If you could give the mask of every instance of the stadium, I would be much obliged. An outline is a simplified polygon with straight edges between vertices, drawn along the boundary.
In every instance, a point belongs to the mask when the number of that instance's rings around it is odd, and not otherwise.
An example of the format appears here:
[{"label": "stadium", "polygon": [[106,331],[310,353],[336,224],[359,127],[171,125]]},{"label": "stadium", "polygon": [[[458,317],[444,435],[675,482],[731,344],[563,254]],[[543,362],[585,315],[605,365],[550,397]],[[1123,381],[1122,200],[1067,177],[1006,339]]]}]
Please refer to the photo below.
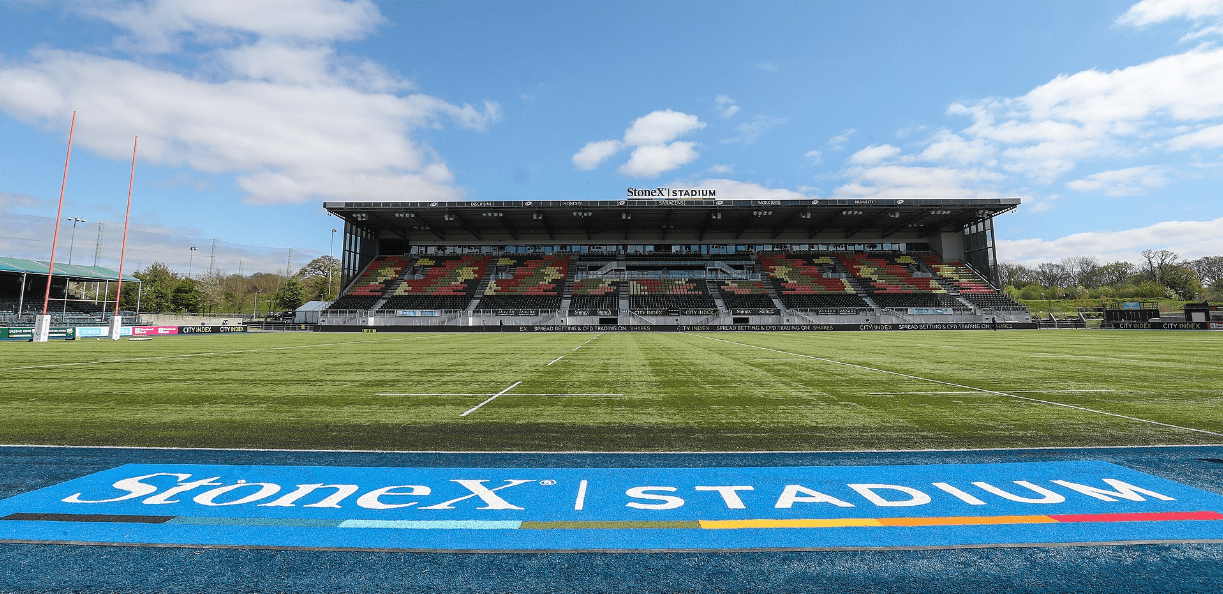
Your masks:
[{"label": "stadium", "polygon": [[[1009,567],[1039,564],[1053,571],[1036,589],[1057,588],[1077,572],[1096,581],[1104,568],[1147,557],[1102,583],[1109,588],[1131,583],[1134,573],[1209,585],[1223,533],[1223,498],[1210,487],[1223,479],[1219,349],[1216,306],[1186,306],[1186,322],[1155,321],[1157,306],[1105,310],[1102,328],[1049,330],[999,290],[992,218],[1016,208],[1018,199],[740,201],[635,197],[612,201],[327,202],[326,211],[344,220],[342,295],[319,311],[317,323],[148,325],[139,311],[108,313],[115,303],[70,297],[67,283],[118,283],[114,270],[6,259],[5,299],[18,310],[5,318],[0,401],[8,486],[0,503],[0,549],[17,568],[66,556],[67,572],[37,578],[51,588],[88,582],[106,560],[89,550],[123,551],[124,582],[159,590],[165,583],[136,575],[148,564],[190,565],[208,572],[241,570],[226,586],[267,580],[257,568],[270,565],[274,579],[360,590],[370,563],[394,562],[380,570],[390,592],[404,583],[453,590],[453,579],[522,591],[571,562],[582,568],[560,572],[569,591],[680,591],[711,581],[675,564],[682,557],[785,590],[823,590],[801,576],[827,572],[841,585],[874,584],[900,566],[885,588],[936,592],[938,582],[919,583],[927,565],[958,564],[957,584],[997,574],[1004,583],[1023,579]],[[26,325],[41,288],[51,296],[47,343]],[[617,584],[590,584],[591,576],[627,575]],[[437,571],[436,582],[402,568]],[[319,573],[320,558],[345,570]]]},{"label": "stadium", "polygon": [[0,20],[0,217],[0,594],[11,592],[924,592],[1223,592],[1223,255],[1223,207],[1215,195],[1223,157],[1222,0],[1063,3],[765,2],[507,3],[314,0],[310,2],[131,0],[97,3],[6,2]]},{"label": "stadium", "polygon": [[1032,321],[1026,309],[998,292],[992,220],[1020,205],[1018,199],[956,200],[905,199],[717,200],[715,190],[652,189],[653,193],[681,198],[648,198],[630,188],[624,200],[465,202],[327,202],[326,211],[344,221],[343,280],[346,292],[320,315],[319,324],[328,331],[362,326],[394,330],[520,326],[557,328],[652,329],[703,326],[858,328],[863,324],[891,327],[934,324],[947,329],[1000,323],[1009,328],[1027,327]]}]

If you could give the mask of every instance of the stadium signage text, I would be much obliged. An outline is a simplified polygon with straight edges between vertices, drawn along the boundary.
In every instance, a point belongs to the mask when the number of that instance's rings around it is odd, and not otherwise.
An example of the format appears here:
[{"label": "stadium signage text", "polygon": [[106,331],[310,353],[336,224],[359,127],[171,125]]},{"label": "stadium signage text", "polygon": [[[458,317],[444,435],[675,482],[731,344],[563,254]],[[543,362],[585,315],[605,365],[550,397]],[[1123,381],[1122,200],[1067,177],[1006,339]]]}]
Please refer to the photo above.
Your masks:
[{"label": "stadium signage text", "polygon": [[712,189],[667,188],[661,187],[646,189],[640,189],[631,187],[627,189],[627,197],[638,198],[642,197],[651,198],[657,198],[698,197],[716,197],[716,190]]},{"label": "stadium signage text", "polygon": [[1030,463],[828,467],[636,468],[371,468],[164,464],[126,465],[0,501],[0,538],[31,542],[107,542],[283,546],[304,542],[320,547],[449,550],[534,550],[780,548],[1099,542],[1223,537],[1223,497],[1101,461]]}]

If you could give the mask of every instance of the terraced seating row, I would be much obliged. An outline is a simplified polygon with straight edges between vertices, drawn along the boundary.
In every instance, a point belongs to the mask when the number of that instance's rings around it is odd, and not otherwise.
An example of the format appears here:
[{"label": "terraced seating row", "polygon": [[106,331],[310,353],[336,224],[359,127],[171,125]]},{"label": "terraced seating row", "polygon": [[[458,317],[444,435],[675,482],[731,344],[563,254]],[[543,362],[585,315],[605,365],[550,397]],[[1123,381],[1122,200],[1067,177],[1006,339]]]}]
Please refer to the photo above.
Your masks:
[{"label": "terraced seating row", "polygon": [[731,309],[749,309],[772,308],[776,307],[763,281],[755,280],[735,280],[719,282],[719,291],[726,306]]},{"label": "terraced seating row", "polygon": [[977,274],[960,262],[943,262],[933,255],[927,255],[923,259],[930,270],[946,284],[961,294],[996,294],[997,292],[979,278]]},{"label": "terraced seating row", "polygon": [[957,301],[952,296],[944,292],[940,293],[933,292],[921,293],[889,293],[881,292],[871,295],[871,299],[881,308],[944,308],[965,307]]},{"label": "terraced seating row", "polygon": [[708,292],[704,281],[695,279],[645,278],[629,280],[629,304],[631,309],[638,310],[707,309],[716,309],[716,304]]},{"label": "terraced seating row", "polygon": [[863,281],[865,291],[872,296],[882,294],[947,293],[930,277],[919,277],[912,274],[918,267],[917,261],[910,255],[873,256],[859,253],[838,256],[839,260],[849,272]]},{"label": "terraced seating row", "polygon": [[381,297],[391,281],[399,277],[410,261],[409,257],[395,255],[393,256],[382,256],[375,259],[347,293],[350,296]]},{"label": "terraced seating row", "polygon": [[617,280],[602,278],[588,278],[575,281],[569,307],[570,311],[597,310],[614,310],[619,308],[619,290],[620,284]]},{"label": "terraced seating row", "polygon": [[488,256],[466,255],[462,256],[420,256],[412,262],[412,274],[421,278],[405,278],[382,306],[386,309],[466,309],[474,295],[476,287],[486,272],[492,258]]},{"label": "terraced seating row", "polygon": [[807,256],[803,257],[780,254],[760,255],[760,260],[785,307],[793,309],[866,308],[871,307],[857,295],[852,285],[844,278],[823,276],[837,272],[835,261],[832,256]]},{"label": "terraced seating row", "polygon": [[540,256],[538,257],[503,257],[495,259],[493,265],[500,269],[504,266],[509,278],[499,278],[492,280],[486,288],[477,309],[491,310],[518,309],[557,310],[560,306],[564,280],[568,272],[570,260],[568,256]]},{"label": "terraced seating row", "polygon": [[1008,296],[1000,293],[993,292],[989,293],[982,293],[962,294],[961,296],[974,305],[981,308],[1002,311],[1025,311],[1028,309],[1013,300]]}]

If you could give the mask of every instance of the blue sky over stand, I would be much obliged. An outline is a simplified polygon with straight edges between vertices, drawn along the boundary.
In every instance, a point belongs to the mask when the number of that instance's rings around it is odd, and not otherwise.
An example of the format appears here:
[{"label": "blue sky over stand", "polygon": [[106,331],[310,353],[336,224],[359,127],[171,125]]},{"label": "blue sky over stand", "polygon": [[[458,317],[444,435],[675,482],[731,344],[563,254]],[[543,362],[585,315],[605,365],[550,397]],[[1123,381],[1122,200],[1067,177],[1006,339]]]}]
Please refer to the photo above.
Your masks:
[{"label": "blue sky over stand", "polygon": [[94,254],[98,221],[105,225],[101,264],[115,261],[133,136],[141,136],[133,210],[138,265],[157,260],[186,269],[190,245],[207,252],[214,237],[220,244],[217,267],[227,271],[285,268],[329,251],[330,229],[339,225],[320,208],[324,200],[523,199],[619,199],[628,187],[713,187],[721,198],[929,197],[958,198],[1021,197],[1022,208],[997,220],[1000,259],[1033,262],[1082,255],[1134,261],[1145,248],[1168,248],[1187,258],[1223,254],[1223,202],[1217,199],[1223,160],[1223,0],[960,2],[437,2],[342,0],[171,0],[70,2],[0,0],[0,253],[46,260],[72,111],[79,114],[64,215],[88,219],[75,237],[76,249]]}]

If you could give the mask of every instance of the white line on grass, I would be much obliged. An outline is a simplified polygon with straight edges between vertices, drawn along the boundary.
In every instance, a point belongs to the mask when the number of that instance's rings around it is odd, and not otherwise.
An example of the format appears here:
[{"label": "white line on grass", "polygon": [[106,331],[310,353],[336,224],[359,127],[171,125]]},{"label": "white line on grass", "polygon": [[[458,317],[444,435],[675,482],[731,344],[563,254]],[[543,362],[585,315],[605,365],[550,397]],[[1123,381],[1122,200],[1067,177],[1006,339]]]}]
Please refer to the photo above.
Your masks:
[{"label": "white line on grass", "polygon": [[562,356],[558,357],[554,360],[547,364],[547,366],[550,366],[564,358],[563,354]]},{"label": "white line on grass", "polygon": [[984,393],[992,394],[1022,400],[1079,410],[1109,416],[1182,430],[1198,432],[1215,436],[1223,437],[1223,433],[1182,426],[1134,417],[1067,404],[1021,396],[1011,393],[990,390],[928,378],[829,359],[785,351],[696,334],[692,334],[699,337],[735,345],[763,350],[855,368],[944,385]]},{"label": "white line on grass", "polygon": [[[195,357],[215,355],[226,355],[261,352],[329,346],[370,343],[380,341],[374,340],[356,341],[325,343],[306,345],[300,345],[281,347],[271,347],[263,349],[251,349],[227,351],[158,356],[79,362],[26,366],[0,369],[0,371],[11,371],[63,367],[97,365],[115,363],[120,363]],[[407,337],[405,338],[386,339],[386,341],[414,340],[420,337]]]},{"label": "white line on grass", "polygon": [[461,417],[465,417],[493,400],[509,391],[520,384],[523,380],[519,380],[501,392],[496,394],[460,415]]},{"label": "white line on grass", "polygon": [[[494,394],[486,393],[376,393],[375,396],[422,396],[431,397],[460,396],[464,397],[471,396],[494,396]],[[624,393],[516,393],[507,395],[516,397],[523,396],[624,396]]]},{"label": "white line on grass", "polygon": [[[944,395],[971,394],[980,393],[979,389],[969,391],[937,391],[915,392],[868,393],[868,395]],[[1029,393],[1083,393],[1106,392],[1113,392],[1116,390],[1108,389],[1069,389],[1065,390],[1013,390],[1008,392],[1012,394]]]}]

